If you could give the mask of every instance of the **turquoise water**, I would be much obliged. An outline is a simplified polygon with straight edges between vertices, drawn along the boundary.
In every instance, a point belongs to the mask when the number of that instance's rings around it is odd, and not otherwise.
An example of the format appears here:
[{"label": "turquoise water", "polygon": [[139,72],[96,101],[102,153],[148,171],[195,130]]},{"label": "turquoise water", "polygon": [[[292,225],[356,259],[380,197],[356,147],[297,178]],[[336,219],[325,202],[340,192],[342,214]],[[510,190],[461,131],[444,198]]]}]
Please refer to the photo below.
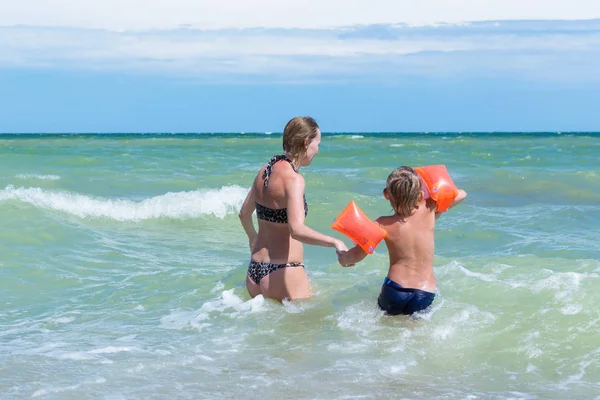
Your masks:
[{"label": "turquoise water", "polygon": [[600,134],[336,134],[325,135],[314,163],[300,172],[306,177],[309,226],[344,239],[329,227],[333,219],[352,198],[372,219],[391,210],[380,194],[388,173],[398,165],[446,164],[456,183],[470,194],[465,203],[442,216],[437,224],[435,269],[439,291],[433,309],[420,320],[382,316],[375,301],[388,264],[384,246],[356,267],[343,270],[331,249],[306,246],[306,262],[314,293],[311,299],[282,305],[260,297],[250,300],[244,286],[249,250],[236,213],[259,166],[281,150],[279,134],[177,135],[3,135],[0,144],[0,398],[86,398],[131,399],[174,398],[348,399],[427,398],[460,399],[600,399],[600,174]]}]

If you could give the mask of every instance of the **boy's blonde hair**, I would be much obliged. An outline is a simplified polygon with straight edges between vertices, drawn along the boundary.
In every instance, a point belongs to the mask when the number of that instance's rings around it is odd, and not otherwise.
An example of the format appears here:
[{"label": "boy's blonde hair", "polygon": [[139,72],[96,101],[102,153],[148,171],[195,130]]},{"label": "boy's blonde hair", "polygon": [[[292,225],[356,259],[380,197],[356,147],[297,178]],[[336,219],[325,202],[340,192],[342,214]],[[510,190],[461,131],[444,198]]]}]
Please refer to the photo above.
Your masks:
[{"label": "boy's blonde hair", "polygon": [[413,168],[406,166],[402,166],[395,169],[388,177],[386,183],[386,191],[391,205],[395,212],[403,221],[414,213],[414,210],[418,208],[419,197],[422,189],[419,176]]}]

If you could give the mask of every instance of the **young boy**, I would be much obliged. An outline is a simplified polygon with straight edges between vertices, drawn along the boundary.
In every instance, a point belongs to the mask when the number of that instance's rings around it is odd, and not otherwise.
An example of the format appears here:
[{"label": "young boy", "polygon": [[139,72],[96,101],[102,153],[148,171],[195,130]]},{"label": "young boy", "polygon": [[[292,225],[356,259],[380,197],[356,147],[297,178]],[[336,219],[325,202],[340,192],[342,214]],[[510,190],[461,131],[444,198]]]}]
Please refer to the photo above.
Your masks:
[{"label": "young boy", "polygon": [[[379,217],[376,221],[387,233],[386,241],[390,262],[390,267],[378,300],[379,307],[391,315],[409,315],[425,309],[430,306],[435,297],[436,283],[433,271],[434,249],[434,234],[435,222],[441,213],[436,212],[436,204],[428,195],[426,188],[416,171],[407,166],[402,166],[393,171],[388,177],[383,195],[390,202],[395,215]],[[358,245],[346,252],[338,252],[338,260],[342,266],[351,266],[364,259],[367,254]],[[466,191],[460,190],[450,207],[457,205],[467,197]]]}]

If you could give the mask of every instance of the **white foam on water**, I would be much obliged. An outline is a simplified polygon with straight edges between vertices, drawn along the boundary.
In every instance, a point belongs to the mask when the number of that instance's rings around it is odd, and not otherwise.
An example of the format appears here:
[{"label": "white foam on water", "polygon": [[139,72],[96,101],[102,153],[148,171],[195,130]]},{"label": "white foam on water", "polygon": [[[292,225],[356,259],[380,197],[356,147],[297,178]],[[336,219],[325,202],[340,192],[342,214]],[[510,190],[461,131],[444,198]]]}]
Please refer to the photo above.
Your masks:
[{"label": "white foam on water", "polygon": [[350,139],[361,139],[365,137],[361,135],[360,135],[352,135],[351,134]]},{"label": "white foam on water", "polygon": [[[595,351],[591,351],[587,354],[576,358],[564,359],[565,363],[556,370],[563,379],[562,379],[549,385],[559,391],[568,392],[574,388],[581,387],[584,385],[589,388],[595,388],[596,393],[600,393],[600,384],[597,378],[598,355],[600,355],[600,349],[596,349]],[[565,375],[559,371],[563,368],[569,370]],[[591,367],[591,372],[587,369]],[[598,395],[596,399],[600,398]]]},{"label": "white foam on water", "polygon": [[75,320],[75,318],[73,317],[60,317],[49,321],[51,322],[63,324],[66,324],[71,322]]},{"label": "white foam on water", "polygon": [[366,338],[375,331],[383,329],[378,323],[384,314],[384,313],[374,306],[371,301],[365,301],[348,306],[336,315],[337,323],[338,328],[348,332],[354,332],[360,337]]},{"label": "white foam on water", "polygon": [[388,367],[384,371],[380,371],[385,375],[390,375],[394,376],[403,375],[412,367],[415,367],[419,364],[413,359],[405,359],[399,364],[395,364]]},{"label": "white foam on water", "polygon": [[[458,262],[453,260],[447,264],[441,266],[436,268],[436,272],[438,276],[442,276],[442,274],[453,272],[458,272],[465,276],[478,279],[478,280],[488,282],[497,282],[498,280],[497,275],[493,274],[488,274],[477,272],[472,271],[468,269],[463,266]],[[494,271],[500,273],[501,271]]]},{"label": "white foam on water", "polygon": [[561,308],[560,310],[561,314],[566,315],[573,315],[577,314],[582,311],[583,307],[581,304],[567,304],[567,305]]},{"label": "white foam on water", "polygon": [[138,335],[136,334],[132,334],[130,335],[123,336],[121,337],[114,340],[116,341],[130,341],[135,339]]},{"label": "white foam on water", "polygon": [[598,176],[596,172],[592,171],[576,171],[575,174],[578,175],[582,175],[586,177],[593,177]]},{"label": "white foam on water", "polygon": [[[246,306],[244,301],[238,296],[233,293],[234,289],[230,289],[222,292],[221,295],[222,304],[238,310],[251,308],[252,305]],[[216,303],[207,303],[205,305],[213,305]],[[215,309],[222,309],[219,307],[215,307]],[[208,309],[209,307],[205,307]]]},{"label": "white foam on water", "polygon": [[[394,323],[399,323],[401,319],[405,318],[402,327],[396,326],[392,327],[394,333],[387,338],[389,342],[386,346],[390,354],[403,354],[402,363],[416,363],[416,361],[413,357],[417,354],[421,356],[426,356],[426,349],[415,345],[416,341],[418,341],[423,337],[423,333],[428,331],[426,328],[418,326],[413,319],[400,316],[388,316],[387,318],[399,319]],[[427,332],[424,336],[429,337]]]},{"label": "white foam on water", "polygon": [[136,367],[132,368],[129,368],[125,370],[129,373],[137,373],[142,371],[146,368],[145,367],[143,364],[139,363]]},{"label": "white foam on water", "polygon": [[433,316],[442,308],[446,301],[442,298],[441,300],[434,302],[432,306],[428,307],[427,309],[414,314],[413,314],[412,318],[415,319],[420,319],[429,321],[432,320]]},{"label": "white foam on water", "polygon": [[74,315],[80,315],[81,313],[80,311],[75,310],[71,311],[54,316],[47,319],[47,322],[53,324],[67,324],[76,320],[76,317],[72,316]]},{"label": "white foam on water", "polygon": [[[296,314],[305,312],[306,310],[314,308],[316,305],[313,301],[313,303],[305,301],[290,301],[287,299],[283,299],[282,303],[285,311],[289,313]],[[318,293],[315,294],[318,295]]]},{"label": "white foam on water", "polygon": [[62,178],[58,175],[50,175],[30,174],[20,174],[15,176],[17,179],[26,180],[34,179],[43,180],[52,180],[52,181],[56,180],[60,180]]},{"label": "white foam on water", "polygon": [[583,310],[583,306],[572,294],[578,290],[583,279],[598,279],[599,275],[595,273],[562,272],[558,273],[550,271],[550,275],[538,281],[531,284],[531,289],[535,294],[545,291],[552,291],[554,299],[557,305],[561,305],[559,312],[564,315],[572,315],[577,314]]},{"label": "white foam on water", "polygon": [[520,347],[518,351],[525,354],[529,360],[535,359],[540,357],[544,354],[538,345],[541,335],[539,331],[531,331],[526,334],[526,336],[523,340],[523,346]]},{"label": "white foam on water", "polygon": [[214,361],[215,359],[211,357],[201,354],[200,355],[199,353],[198,358],[204,361]]},{"label": "white foam on water", "polygon": [[557,295],[560,299],[565,297],[569,294],[559,291],[562,289],[568,288],[569,289],[578,289],[582,280],[586,274],[582,274],[574,272],[558,273],[554,273],[553,271],[545,270],[551,274],[531,285],[532,289],[536,294],[544,290],[550,290],[557,291]]},{"label": "white foam on water", "polygon": [[403,147],[406,145],[402,144],[391,144],[390,147]]},{"label": "white foam on water", "polygon": [[490,312],[482,311],[473,305],[465,304],[457,312],[446,318],[439,320],[437,324],[433,324],[423,325],[421,334],[430,336],[434,340],[444,345],[447,343],[455,343],[459,346],[467,345],[467,338],[476,336],[477,332],[492,325],[496,321],[497,317]]},{"label": "white foam on water", "polygon": [[267,307],[264,297],[260,295],[249,300],[245,301],[234,293],[234,289],[230,289],[222,292],[220,298],[213,300],[207,301],[197,310],[172,310],[170,314],[161,318],[161,327],[166,329],[177,330],[192,328],[200,331],[212,325],[209,321],[211,320],[211,314],[215,313],[221,315],[225,314],[231,318],[235,318],[241,315],[258,312],[265,311]]},{"label": "white foam on water", "polygon": [[[438,272],[438,276],[453,272],[459,272],[467,277],[474,278],[486,282],[499,282],[507,285],[515,289],[526,289],[536,294],[546,291],[550,291],[555,301],[552,307],[544,309],[540,312],[546,313],[557,309],[562,315],[576,315],[584,310],[581,297],[573,296],[573,293],[578,291],[583,280],[590,279],[599,279],[600,275],[594,271],[589,273],[569,272],[557,272],[547,269],[543,269],[528,277],[521,276],[517,278],[512,277],[505,279],[499,277],[506,269],[513,269],[516,267],[505,264],[493,266],[492,273],[482,273],[472,271],[464,267],[454,260],[446,265],[436,268]],[[543,274],[544,276],[540,278],[538,274]]]},{"label": "white foam on water", "polygon": [[528,364],[526,370],[526,372],[530,373],[535,372],[539,370],[536,366],[532,364]]},{"label": "white foam on water", "polygon": [[134,350],[134,348],[132,347],[124,346],[126,347],[121,347],[107,346],[107,347],[91,350],[87,352],[90,354],[107,354],[125,352],[130,352]]},{"label": "white foam on water", "polygon": [[17,351],[16,350],[15,354],[28,355],[46,355],[55,351],[55,350],[66,346],[67,344],[63,342],[50,342],[36,348],[30,348],[25,350]]},{"label": "white foam on water", "polygon": [[225,287],[224,283],[220,282],[216,282],[218,283],[212,288],[210,292],[213,293],[215,293],[222,290]]},{"label": "white foam on water", "polygon": [[224,312],[229,309],[233,309],[235,312],[252,313],[266,310],[265,303],[265,299],[261,294],[249,300],[245,301],[240,297],[234,293],[234,289],[229,290],[226,290],[221,293],[221,298],[215,301],[206,303],[202,306],[201,311],[209,312],[214,311]]},{"label": "white foam on water", "polygon": [[[584,264],[584,266],[591,268],[595,268],[592,272],[600,274],[600,260],[586,260]],[[1,267],[1,263],[0,265]]]},{"label": "white foam on water", "polygon": [[83,352],[67,352],[69,353],[65,353],[58,355],[55,356],[55,357],[62,360],[85,361],[90,360],[94,360],[98,358]]},{"label": "white foam on water", "polygon": [[507,264],[498,264],[493,266],[493,271],[498,274],[500,274],[504,272],[505,270],[510,269],[514,269],[517,267]]},{"label": "white foam on water", "polygon": [[57,349],[46,351],[48,349],[37,349],[38,351],[42,350],[41,354],[47,357],[63,360],[84,361],[89,361],[93,360],[102,364],[113,364],[114,362],[107,358],[103,357],[103,355],[125,352],[132,352],[138,349],[134,347],[122,346],[123,347],[108,346],[102,348],[94,349],[87,351],[66,351]]},{"label": "white foam on water", "polygon": [[462,272],[466,276],[471,277],[487,282],[495,282],[499,280],[494,276],[490,274],[487,274],[476,272],[471,271],[461,265],[457,265],[458,270]]},{"label": "white foam on water", "polygon": [[212,215],[222,218],[239,210],[247,193],[247,189],[237,186],[225,186],[218,189],[212,189],[181,192],[171,192],[139,201],[134,201],[126,199],[113,199],[101,198],[64,191],[55,191],[38,188],[16,188],[12,185],[8,185],[5,189],[0,190],[0,201],[15,200],[30,204],[39,208],[65,212],[83,218],[107,218],[119,221],[136,221],[161,218],[183,219],[199,217],[205,215]]},{"label": "white foam on water", "polygon": [[370,345],[366,345],[362,343],[354,341],[349,341],[346,343],[332,343],[327,346],[327,349],[332,352],[335,352],[347,354],[353,354],[358,353],[366,349],[366,348],[370,348]]},{"label": "white foam on water", "polygon": [[34,392],[31,397],[36,397],[43,396],[55,393],[59,393],[78,390],[80,388],[85,385],[96,384],[102,384],[107,382],[106,378],[100,377],[91,380],[87,380],[77,384],[63,387],[53,387],[44,389],[40,389]]},{"label": "white foam on water", "polygon": [[195,310],[172,310],[170,314],[161,318],[160,321],[160,327],[165,329],[176,330],[180,330],[192,327],[200,331],[204,328],[211,325],[199,322],[208,318],[208,314],[200,314]]},{"label": "white foam on water", "polygon": [[587,369],[590,365],[595,364],[595,361],[591,360],[584,360],[579,363],[578,366],[579,371],[576,373],[571,375],[567,378],[567,382],[571,384],[579,383],[579,382],[583,380],[584,376],[586,375]]}]

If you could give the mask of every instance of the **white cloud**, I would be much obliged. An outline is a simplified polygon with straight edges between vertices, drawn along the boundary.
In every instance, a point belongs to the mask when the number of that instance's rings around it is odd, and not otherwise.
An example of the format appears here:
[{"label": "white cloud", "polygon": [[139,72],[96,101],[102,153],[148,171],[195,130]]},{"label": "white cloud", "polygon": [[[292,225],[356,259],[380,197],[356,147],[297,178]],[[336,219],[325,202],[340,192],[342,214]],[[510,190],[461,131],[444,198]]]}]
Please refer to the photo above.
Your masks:
[{"label": "white cloud", "polygon": [[567,20],[600,18],[600,1],[596,0],[373,0],[366,1],[330,0],[100,0],[25,0],[15,1],[5,0],[0,3],[0,26],[26,25],[39,26],[55,26],[120,30],[168,29],[187,24],[199,29],[214,29],[256,27],[311,28],[334,27],[357,25],[405,23],[415,25],[449,22],[496,20],[550,20],[554,19]]},{"label": "white cloud", "polygon": [[262,76],[277,80],[338,79],[388,79],[416,75],[504,74],[553,79],[599,80],[596,71],[600,69],[600,18],[600,0],[372,0],[368,1],[322,0],[35,0],[10,1],[0,1],[0,67],[27,67],[111,70],[225,80]]},{"label": "white cloud", "polygon": [[418,75],[433,77],[468,74],[481,75],[500,75],[559,80],[597,81],[600,67],[600,20],[592,21],[474,23],[467,25],[418,28],[387,25],[350,27],[334,29],[278,29],[204,30],[182,29],[163,31],[132,31],[118,32],[105,30],[19,27],[0,28],[0,67],[32,67],[106,70],[190,77],[212,81],[227,81],[258,78],[279,81],[319,79],[388,80]]}]

